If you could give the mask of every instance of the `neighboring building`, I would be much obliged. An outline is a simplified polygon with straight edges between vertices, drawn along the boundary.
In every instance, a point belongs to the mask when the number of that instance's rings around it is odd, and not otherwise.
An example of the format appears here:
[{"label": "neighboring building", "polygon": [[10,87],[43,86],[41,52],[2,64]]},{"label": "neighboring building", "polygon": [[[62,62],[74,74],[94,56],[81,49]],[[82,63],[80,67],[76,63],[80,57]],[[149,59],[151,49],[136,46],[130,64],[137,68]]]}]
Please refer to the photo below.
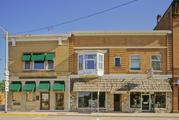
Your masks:
[{"label": "neighboring building", "polygon": [[84,32],[72,33],[72,36],[69,42],[70,46],[70,50],[69,52],[70,56],[71,88],[71,105],[70,107],[72,111],[106,111],[110,112],[114,111],[129,112],[140,112],[144,111],[165,112],[171,112],[172,108],[172,90],[170,85],[171,75],[171,62],[169,48],[168,43],[170,40],[170,31],[152,31],[148,32]]},{"label": "neighboring building", "polygon": [[[156,27],[155,26],[155,30],[171,30],[172,32],[171,36],[171,41],[169,43],[172,48],[171,52],[172,54],[172,56],[170,56],[172,60],[172,67],[173,75],[172,73],[173,83],[173,112],[179,112],[179,60],[178,62],[179,56],[179,23],[179,0],[173,0],[172,4],[169,7],[163,16],[158,16],[158,23]],[[172,57],[173,55],[173,59]]]},{"label": "neighboring building", "polygon": [[10,89],[8,101],[8,110],[27,111],[35,110],[33,111],[42,110],[70,110],[68,105],[70,93],[69,88],[69,76],[68,60],[69,56],[68,52],[69,46],[67,37],[69,36],[65,35],[19,35],[15,36],[9,36],[9,60],[10,82]]}]

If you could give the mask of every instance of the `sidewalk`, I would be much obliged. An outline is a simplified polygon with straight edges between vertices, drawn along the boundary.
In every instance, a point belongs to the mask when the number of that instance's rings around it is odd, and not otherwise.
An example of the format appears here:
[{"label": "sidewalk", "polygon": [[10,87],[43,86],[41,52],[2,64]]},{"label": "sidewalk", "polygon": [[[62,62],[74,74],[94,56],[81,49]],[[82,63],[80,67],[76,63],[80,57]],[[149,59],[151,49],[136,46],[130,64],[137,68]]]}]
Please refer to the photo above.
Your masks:
[{"label": "sidewalk", "polygon": [[155,118],[153,117],[158,118],[179,118],[179,113],[86,113],[70,112],[7,112],[9,113],[0,112],[0,116],[77,116],[84,117],[82,116],[87,117],[146,117]]}]

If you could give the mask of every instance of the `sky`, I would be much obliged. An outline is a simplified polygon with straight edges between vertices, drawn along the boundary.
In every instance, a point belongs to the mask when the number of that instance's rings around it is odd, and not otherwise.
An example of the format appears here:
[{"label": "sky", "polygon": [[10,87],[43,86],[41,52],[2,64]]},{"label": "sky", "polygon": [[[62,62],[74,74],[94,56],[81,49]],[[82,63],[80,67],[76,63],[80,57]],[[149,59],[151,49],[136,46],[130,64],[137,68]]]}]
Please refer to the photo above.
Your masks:
[{"label": "sky", "polygon": [[[10,35],[19,34],[52,34],[65,33],[77,31],[111,31],[109,30],[116,31],[142,31],[142,30],[146,31],[151,30],[155,27],[156,23],[156,16],[159,14],[163,15],[169,6],[173,0],[138,0],[131,4],[109,11],[105,13],[75,22],[55,27],[48,29],[44,29],[40,31],[28,32],[24,32],[30,30],[48,26],[50,25],[62,23],[65,21],[67,21],[94,13],[131,1],[132,0],[0,0],[0,26],[4,27],[8,31]],[[0,33],[0,80],[4,79],[5,49],[5,43],[2,36],[3,32],[1,30]]]}]

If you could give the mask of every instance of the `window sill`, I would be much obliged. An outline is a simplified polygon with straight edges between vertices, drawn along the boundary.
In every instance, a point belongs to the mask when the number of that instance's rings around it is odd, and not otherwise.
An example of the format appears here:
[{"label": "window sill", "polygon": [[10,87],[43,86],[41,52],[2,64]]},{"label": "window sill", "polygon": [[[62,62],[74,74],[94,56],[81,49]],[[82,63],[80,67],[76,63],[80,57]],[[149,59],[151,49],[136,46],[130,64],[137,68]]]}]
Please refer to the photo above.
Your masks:
[{"label": "window sill", "polygon": [[23,70],[23,72],[45,72],[56,71],[54,69],[52,70]]}]

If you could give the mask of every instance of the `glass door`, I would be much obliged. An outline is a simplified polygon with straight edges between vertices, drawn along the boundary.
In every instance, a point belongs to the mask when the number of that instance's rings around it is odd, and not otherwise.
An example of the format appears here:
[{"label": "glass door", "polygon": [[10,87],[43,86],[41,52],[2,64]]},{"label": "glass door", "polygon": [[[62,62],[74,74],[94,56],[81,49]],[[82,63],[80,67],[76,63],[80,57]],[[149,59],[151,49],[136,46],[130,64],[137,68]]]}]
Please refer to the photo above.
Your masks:
[{"label": "glass door", "polygon": [[142,110],[145,111],[149,111],[150,109],[150,96],[148,95],[142,95]]},{"label": "glass door", "polygon": [[64,93],[56,93],[56,110],[63,110],[64,108]]},{"label": "glass door", "polygon": [[50,108],[50,96],[48,92],[42,92],[41,94],[41,98],[40,102],[41,106],[40,104],[41,110],[49,110]]}]

